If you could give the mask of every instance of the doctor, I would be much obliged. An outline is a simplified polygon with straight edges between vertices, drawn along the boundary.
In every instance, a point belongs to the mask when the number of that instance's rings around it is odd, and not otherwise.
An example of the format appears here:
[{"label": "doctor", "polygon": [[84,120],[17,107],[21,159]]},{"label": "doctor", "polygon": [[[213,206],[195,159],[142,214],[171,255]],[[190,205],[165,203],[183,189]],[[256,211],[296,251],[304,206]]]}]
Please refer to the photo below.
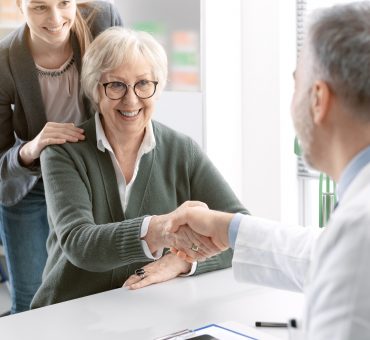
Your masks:
[{"label": "doctor", "polygon": [[339,205],[333,214],[325,230],[319,235],[311,228],[290,227],[254,217],[223,213],[202,208],[179,209],[172,214],[172,232],[186,224],[199,233],[209,237],[222,249],[229,247],[234,248],[233,266],[236,279],[293,290],[304,290],[306,301],[303,325],[304,338],[318,340],[334,339],[339,340],[368,339],[370,335],[370,302],[369,298],[370,276],[370,93],[370,3],[363,2],[332,7],[315,13],[308,31],[306,42],[295,73],[295,91],[292,102],[292,117],[308,163],[317,169],[330,175],[338,184]]}]

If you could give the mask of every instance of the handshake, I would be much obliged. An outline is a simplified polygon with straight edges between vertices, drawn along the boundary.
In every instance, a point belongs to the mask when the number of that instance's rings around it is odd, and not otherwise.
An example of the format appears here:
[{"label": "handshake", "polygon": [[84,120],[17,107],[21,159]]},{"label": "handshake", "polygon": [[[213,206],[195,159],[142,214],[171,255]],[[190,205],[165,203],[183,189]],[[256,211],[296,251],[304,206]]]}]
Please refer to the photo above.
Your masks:
[{"label": "handshake", "polygon": [[158,216],[153,216],[149,225],[148,232],[146,239],[152,252],[164,247],[170,248],[171,252],[187,262],[202,261],[219,253],[229,248],[229,238],[228,234],[230,222],[235,214],[210,210],[206,204],[198,201],[187,201],[171,213]]}]

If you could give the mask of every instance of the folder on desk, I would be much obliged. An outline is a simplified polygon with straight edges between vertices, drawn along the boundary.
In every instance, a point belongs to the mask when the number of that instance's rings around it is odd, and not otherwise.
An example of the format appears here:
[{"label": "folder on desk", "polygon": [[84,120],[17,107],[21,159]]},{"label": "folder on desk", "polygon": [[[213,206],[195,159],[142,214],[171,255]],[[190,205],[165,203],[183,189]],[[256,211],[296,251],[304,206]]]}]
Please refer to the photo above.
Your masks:
[{"label": "folder on desk", "polygon": [[191,340],[203,335],[208,335],[220,340],[280,340],[275,337],[268,334],[263,333],[255,328],[249,327],[237,322],[230,321],[217,324],[210,324],[199,328],[194,330],[187,329],[166,335],[154,340]]},{"label": "folder on desk", "polygon": [[227,340],[278,340],[277,338],[250,327],[244,325],[239,323],[230,321],[217,324],[211,324],[194,330],[195,335],[200,335],[207,334],[213,336],[218,339]]}]

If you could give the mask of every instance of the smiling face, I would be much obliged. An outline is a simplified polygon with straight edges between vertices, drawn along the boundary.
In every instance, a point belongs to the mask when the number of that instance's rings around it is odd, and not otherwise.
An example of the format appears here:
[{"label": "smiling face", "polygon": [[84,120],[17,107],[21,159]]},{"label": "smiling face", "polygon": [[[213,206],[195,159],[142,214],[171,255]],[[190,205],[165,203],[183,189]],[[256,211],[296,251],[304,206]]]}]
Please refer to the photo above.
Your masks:
[{"label": "smiling face", "polygon": [[[131,138],[142,138],[144,134],[145,128],[152,116],[155,107],[156,93],[151,97],[147,99],[141,99],[136,96],[133,90],[132,86],[129,87],[124,97],[117,100],[111,100],[106,96],[103,85],[99,85],[99,108],[103,118],[103,126],[108,139],[116,138],[120,135]],[[126,62],[117,68],[102,75],[99,83],[104,83],[118,81],[129,85],[133,85],[140,81],[147,80],[155,80],[153,76],[152,69],[148,62],[143,57],[138,57],[136,61]]]},{"label": "smiling face", "polygon": [[25,18],[30,31],[30,36],[33,43],[40,44],[48,44],[53,46],[62,44],[67,42],[69,38],[71,28],[75,20],[76,14],[76,1],[44,0],[18,0],[17,2]]}]

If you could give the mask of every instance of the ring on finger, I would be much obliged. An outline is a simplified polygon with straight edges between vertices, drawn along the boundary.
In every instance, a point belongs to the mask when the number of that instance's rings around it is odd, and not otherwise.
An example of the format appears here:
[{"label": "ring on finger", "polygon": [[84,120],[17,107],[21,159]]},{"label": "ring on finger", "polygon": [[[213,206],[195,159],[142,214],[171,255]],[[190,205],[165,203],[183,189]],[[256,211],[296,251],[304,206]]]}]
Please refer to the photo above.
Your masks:
[{"label": "ring on finger", "polygon": [[139,268],[135,270],[135,275],[139,276],[141,278],[139,279],[144,279],[145,275],[145,270],[143,268]]},{"label": "ring on finger", "polygon": [[190,249],[195,252],[198,252],[199,250],[199,246],[193,243]]}]

